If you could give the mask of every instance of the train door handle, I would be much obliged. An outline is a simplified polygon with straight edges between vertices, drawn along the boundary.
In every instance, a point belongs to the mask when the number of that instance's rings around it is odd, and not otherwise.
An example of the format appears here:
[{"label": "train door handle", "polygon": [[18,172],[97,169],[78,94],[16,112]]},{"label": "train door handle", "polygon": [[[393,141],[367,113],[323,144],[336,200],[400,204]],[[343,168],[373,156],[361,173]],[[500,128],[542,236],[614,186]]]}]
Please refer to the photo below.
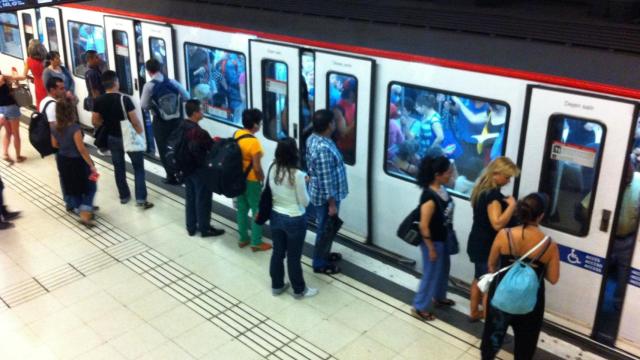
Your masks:
[{"label": "train door handle", "polygon": [[136,78],[134,78],[134,85],[135,91],[138,91],[139,88],[138,83],[138,79]]},{"label": "train door handle", "polygon": [[612,212],[610,210],[602,209],[602,214],[600,226],[600,231],[604,232],[608,232],[611,215]]},{"label": "train door handle", "polygon": [[293,127],[293,135],[294,139],[298,140],[298,124],[295,124],[294,122]]}]

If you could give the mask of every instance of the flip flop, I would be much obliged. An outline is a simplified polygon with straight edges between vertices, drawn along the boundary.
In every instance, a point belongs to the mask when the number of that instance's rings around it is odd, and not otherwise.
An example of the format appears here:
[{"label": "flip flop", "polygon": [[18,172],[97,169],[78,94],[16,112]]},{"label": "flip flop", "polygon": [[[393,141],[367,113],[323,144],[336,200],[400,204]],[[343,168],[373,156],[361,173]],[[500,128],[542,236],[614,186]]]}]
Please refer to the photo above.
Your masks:
[{"label": "flip flop", "polygon": [[435,315],[433,313],[426,311],[421,311],[414,308],[412,308],[411,311],[411,315],[416,318],[425,321],[432,321],[436,319]]}]

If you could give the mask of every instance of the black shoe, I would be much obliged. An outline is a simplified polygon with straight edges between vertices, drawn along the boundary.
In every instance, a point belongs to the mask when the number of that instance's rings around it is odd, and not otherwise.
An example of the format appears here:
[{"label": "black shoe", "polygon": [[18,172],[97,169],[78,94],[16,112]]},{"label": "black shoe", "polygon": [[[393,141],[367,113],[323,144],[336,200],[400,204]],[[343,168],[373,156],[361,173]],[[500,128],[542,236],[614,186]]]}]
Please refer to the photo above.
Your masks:
[{"label": "black shoe", "polygon": [[222,235],[225,233],[225,230],[221,229],[217,229],[213,227],[211,227],[206,231],[201,233],[201,237],[214,237]]},{"label": "black shoe", "polygon": [[15,225],[12,223],[4,221],[0,221],[0,230],[3,230],[13,228]]},{"label": "black shoe", "polygon": [[195,235],[195,231],[188,231],[188,235],[190,236],[194,236]]},{"label": "black shoe", "polygon": [[146,201],[143,203],[139,203],[135,205],[138,207],[144,208],[142,209],[145,210],[152,208],[154,205],[153,203]]},{"label": "black shoe", "polygon": [[5,221],[9,221],[17,218],[20,217],[21,213],[20,211],[5,211],[2,215],[3,220]]},{"label": "black shoe", "polygon": [[163,183],[169,185],[180,185],[180,184],[176,179],[172,177],[173,178],[167,178],[163,179]]}]

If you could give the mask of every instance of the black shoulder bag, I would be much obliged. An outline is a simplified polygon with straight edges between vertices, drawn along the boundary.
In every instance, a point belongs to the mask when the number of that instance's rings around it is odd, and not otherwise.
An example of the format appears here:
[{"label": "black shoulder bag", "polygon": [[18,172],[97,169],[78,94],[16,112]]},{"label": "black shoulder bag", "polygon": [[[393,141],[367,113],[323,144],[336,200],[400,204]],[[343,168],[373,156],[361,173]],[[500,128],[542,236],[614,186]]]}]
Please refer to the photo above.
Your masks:
[{"label": "black shoulder bag", "polygon": [[272,192],[269,181],[270,177],[270,172],[274,164],[273,162],[269,168],[267,173],[265,186],[262,191],[259,203],[258,212],[255,218],[255,223],[259,225],[263,225],[270,219],[272,211],[273,205],[273,197]]}]

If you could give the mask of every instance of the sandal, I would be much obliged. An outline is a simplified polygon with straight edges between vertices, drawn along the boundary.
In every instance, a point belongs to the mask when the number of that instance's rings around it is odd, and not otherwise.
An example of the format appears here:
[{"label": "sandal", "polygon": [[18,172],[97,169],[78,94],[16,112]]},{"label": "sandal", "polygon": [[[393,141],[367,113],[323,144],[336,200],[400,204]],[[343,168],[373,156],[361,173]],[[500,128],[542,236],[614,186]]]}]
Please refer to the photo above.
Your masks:
[{"label": "sandal", "polygon": [[330,261],[334,262],[342,260],[342,255],[340,253],[332,252],[334,253],[330,253],[328,258],[329,260]]},{"label": "sandal", "polygon": [[324,267],[316,268],[313,269],[314,273],[321,273],[327,275],[334,275],[340,273],[341,271],[340,267],[334,264],[331,264]]},{"label": "sandal", "polygon": [[484,318],[483,313],[482,311],[479,311],[473,314],[468,317],[468,321],[471,323],[474,323],[479,321],[483,319]]},{"label": "sandal", "polygon": [[424,321],[432,321],[436,319],[434,314],[430,312],[426,311],[421,311],[414,308],[412,308],[411,311],[411,315],[414,317]]},{"label": "sandal", "polygon": [[445,299],[441,300],[435,300],[433,301],[434,305],[439,306],[446,306],[448,307],[453,306],[456,304],[455,301],[454,301],[450,299]]},{"label": "sandal", "polygon": [[27,158],[23,156],[18,156],[17,158],[17,162],[20,163],[25,161],[26,159],[27,161]]},{"label": "sandal", "polygon": [[8,156],[4,156],[3,159],[5,161],[9,163],[9,164],[13,164],[14,162],[14,160],[10,157],[7,155]]},{"label": "sandal", "polygon": [[249,245],[250,243],[250,241],[241,241],[237,243],[240,248],[243,248]]}]

